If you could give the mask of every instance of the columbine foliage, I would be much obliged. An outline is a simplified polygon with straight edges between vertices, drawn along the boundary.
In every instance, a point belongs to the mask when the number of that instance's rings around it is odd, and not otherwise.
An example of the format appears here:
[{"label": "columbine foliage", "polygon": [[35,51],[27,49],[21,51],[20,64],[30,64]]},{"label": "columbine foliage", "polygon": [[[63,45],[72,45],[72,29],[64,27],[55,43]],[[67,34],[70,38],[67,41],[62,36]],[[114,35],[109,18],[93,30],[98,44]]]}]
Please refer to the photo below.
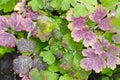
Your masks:
[{"label": "columbine foliage", "polygon": [[[18,50],[17,52],[23,54],[14,59],[13,63],[14,67],[13,68],[15,73],[16,73],[24,80],[80,80],[87,80],[93,69],[97,73],[105,74],[109,76],[115,74],[114,69],[120,69],[116,66],[120,64],[120,39],[119,41],[120,33],[120,6],[118,0],[21,0],[18,2],[15,0],[0,0],[0,14],[2,14],[0,17],[0,57],[7,52],[12,51],[12,49]],[[106,72],[108,71],[112,72],[109,74]],[[111,78],[116,80],[118,78]],[[103,76],[100,78],[105,79]],[[9,11],[11,13],[5,13]],[[10,49],[6,51],[6,49]]]}]

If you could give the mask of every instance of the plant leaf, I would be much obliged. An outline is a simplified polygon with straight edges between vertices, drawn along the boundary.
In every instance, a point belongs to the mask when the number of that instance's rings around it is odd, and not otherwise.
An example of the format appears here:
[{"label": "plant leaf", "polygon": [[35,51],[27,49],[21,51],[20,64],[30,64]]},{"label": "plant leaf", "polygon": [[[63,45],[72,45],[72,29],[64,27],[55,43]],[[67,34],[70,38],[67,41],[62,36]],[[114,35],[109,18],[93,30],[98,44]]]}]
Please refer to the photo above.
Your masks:
[{"label": "plant leaf", "polygon": [[45,4],[45,0],[33,0],[29,2],[28,5],[31,6],[34,11],[36,11],[43,8]]},{"label": "plant leaf", "polygon": [[25,38],[20,38],[22,39],[18,39],[16,42],[17,47],[20,52],[34,52],[36,45],[33,41],[24,39]]},{"label": "plant leaf", "polygon": [[47,62],[47,64],[53,64],[55,61],[55,56],[49,51],[44,51],[40,53],[40,56],[43,57],[43,61]]},{"label": "plant leaf", "polygon": [[101,0],[102,5],[107,9],[110,10],[115,9],[116,6],[118,2],[118,0]]},{"label": "plant leaf", "polygon": [[24,75],[28,73],[32,66],[32,58],[30,56],[26,56],[23,55],[19,56],[13,60],[13,68],[15,72],[16,73],[20,74],[20,73]]},{"label": "plant leaf", "polygon": [[79,17],[81,16],[84,17],[88,14],[88,11],[85,5],[81,4],[77,4],[74,9],[74,16],[78,18]]},{"label": "plant leaf", "polygon": [[15,44],[16,39],[14,35],[7,32],[0,32],[0,45],[3,46],[7,46],[9,48],[15,47],[16,43]]}]

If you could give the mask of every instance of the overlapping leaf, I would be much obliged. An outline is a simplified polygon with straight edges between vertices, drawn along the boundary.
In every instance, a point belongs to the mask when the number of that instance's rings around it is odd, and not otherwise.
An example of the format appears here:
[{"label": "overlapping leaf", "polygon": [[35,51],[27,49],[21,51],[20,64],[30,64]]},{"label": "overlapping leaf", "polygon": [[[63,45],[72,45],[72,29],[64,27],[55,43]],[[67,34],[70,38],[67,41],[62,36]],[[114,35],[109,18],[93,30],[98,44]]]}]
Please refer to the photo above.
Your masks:
[{"label": "overlapping leaf", "polygon": [[106,65],[109,69],[110,67],[113,71],[116,67],[116,64],[120,64],[120,58],[117,56],[120,55],[120,49],[113,44],[112,45],[107,42],[109,41],[105,40],[102,36],[100,39],[100,43],[95,43],[95,44],[92,48],[88,48],[82,51],[83,56],[87,57],[85,58],[80,61],[81,63],[81,67],[87,70],[92,70],[92,69],[96,71],[96,73],[98,73],[104,69],[105,67],[106,69]]},{"label": "overlapping leaf", "polygon": [[80,16],[84,17],[87,16],[87,15],[92,13],[96,8],[95,6],[97,5],[97,0],[79,0],[78,1],[82,3],[77,5],[76,5],[74,9],[74,16],[76,17],[80,17]]},{"label": "overlapping leaf", "polygon": [[22,16],[17,14],[18,13],[12,13],[10,17],[9,16],[9,20],[8,20],[10,25],[13,29],[17,31],[21,31],[22,29],[20,25],[22,18]]},{"label": "overlapping leaf", "polygon": [[14,9],[14,5],[15,6],[17,1],[15,0],[1,0],[0,6],[0,10],[4,10],[4,12],[10,12]]},{"label": "overlapping leaf", "polygon": [[50,5],[54,8],[58,10],[60,9],[64,11],[64,10],[68,10],[70,7],[70,5],[75,6],[77,2],[77,0],[58,0],[60,1],[56,0],[52,0],[50,3]]},{"label": "overlapping leaf", "polygon": [[0,16],[0,31],[4,30],[8,30],[8,26],[9,28],[6,18],[4,16]]},{"label": "overlapping leaf", "polygon": [[3,46],[7,46],[9,48],[15,47],[16,43],[16,37],[14,35],[7,32],[2,32],[1,30],[0,35],[0,45]]},{"label": "overlapping leaf", "polygon": [[28,73],[32,66],[32,61],[31,57],[22,55],[23,56],[20,56],[15,59],[14,58],[13,64],[13,68],[15,72],[15,73],[25,75]]}]

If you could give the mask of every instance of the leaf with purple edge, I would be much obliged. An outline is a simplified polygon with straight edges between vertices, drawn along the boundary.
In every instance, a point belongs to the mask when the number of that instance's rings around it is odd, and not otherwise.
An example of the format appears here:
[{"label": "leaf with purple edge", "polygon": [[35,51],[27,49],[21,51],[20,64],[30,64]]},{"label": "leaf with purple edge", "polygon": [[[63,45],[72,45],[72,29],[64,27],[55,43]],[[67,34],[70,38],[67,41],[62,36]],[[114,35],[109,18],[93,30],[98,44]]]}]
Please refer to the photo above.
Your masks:
[{"label": "leaf with purple edge", "polygon": [[97,7],[97,8],[95,12],[91,15],[90,14],[90,19],[97,22],[98,23],[104,18],[107,13],[107,11],[100,5],[98,6]]},{"label": "leaf with purple edge", "polygon": [[16,43],[15,44],[16,40],[16,37],[14,35],[7,32],[0,32],[0,45],[3,46],[7,46],[9,48],[15,47]]},{"label": "leaf with purple edge", "polygon": [[18,13],[12,13],[8,20],[9,24],[13,29],[17,31],[21,31],[22,29],[22,27],[20,25],[22,18],[22,16],[17,14]]},{"label": "leaf with purple edge", "polygon": [[0,16],[0,31],[4,30],[8,30],[9,27],[7,21],[6,17],[2,16]]}]

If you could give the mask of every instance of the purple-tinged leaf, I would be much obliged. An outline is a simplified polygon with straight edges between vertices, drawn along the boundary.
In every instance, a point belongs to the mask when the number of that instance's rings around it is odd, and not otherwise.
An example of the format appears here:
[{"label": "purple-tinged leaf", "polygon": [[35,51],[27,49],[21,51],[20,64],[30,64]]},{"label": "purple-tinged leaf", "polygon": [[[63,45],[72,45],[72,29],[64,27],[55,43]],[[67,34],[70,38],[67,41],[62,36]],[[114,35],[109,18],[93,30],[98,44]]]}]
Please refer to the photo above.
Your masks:
[{"label": "purple-tinged leaf", "polygon": [[95,53],[100,55],[100,54],[104,52],[103,47],[100,43],[97,42],[93,44],[92,47],[94,50],[95,48]]},{"label": "purple-tinged leaf", "polygon": [[103,31],[107,30],[111,30],[110,29],[112,25],[110,21],[110,18],[105,18],[99,21],[99,28],[103,30]]},{"label": "purple-tinged leaf", "polygon": [[30,56],[20,55],[22,56],[19,56],[13,60],[13,68],[15,73],[19,74],[26,75],[32,67],[32,60]]},{"label": "purple-tinged leaf", "polygon": [[38,17],[38,13],[34,12],[33,11],[30,7],[27,9],[27,13],[25,15],[26,18],[30,18],[32,20],[36,20]]},{"label": "purple-tinged leaf", "polygon": [[34,52],[36,45],[33,41],[24,39],[22,38],[23,39],[18,39],[16,42],[17,47],[20,52]]},{"label": "purple-tinged leaf", "polygon": [[109,40],[107,40],[102,36],[100,36],[100,42],[103,47],[111,45],[110,44],[108,41]]},{"label": "purple-tinged leaf", "polygon": [[35,27],[31,19],[29,18],[23,18],[21,21],[21,25],[20,25],[22,30],[29,32],[32,32],[35,28]]},{"label": "purple-tinged leaf", "polygon": [[107,12],[102,6],[98,6],[96,10],[90,17],[93,21],[95,21],[99,23],[105,16],[107,13]]},{"label": "purple-tinged leaf", "polygon": [[38,55],[34,55],[33,66],[32,67],[37,69],[40,70],[44,70],[48,67],[46,63],[42,61],[42,60]]},{"label": "purple-tinged leaf", "polygon": [[16,43],[15,44],[16,39],[14,35],[6,32],[0,32],[0,45],[3,46],[7,46],[9,48],[15,47]]},{"label": "purple-tinged leaf", "polygon": [[30,80],[29,75],[24,75],[26,76],[23,76],[22,80]]},{"label": "purple-tinged leaf", "polygon": [[75,18],[73,15],[73,9],[72,8],[67,12],[66,16],[67,14],[66,18],[69,22],[70,21],[72,22],[68,24],[68,27],[71,31],[76,28],[83,28],[84,25],[85,27],[86,17],[82,17],[80,16],[79,18]]},{"label": "purple-tinged leaf", "polygon": [[80,66],[87,71],[92,70],[93,66],[92,65],[94,61],[94,59],[90,58],[85,58],[80,61]]},{"label": "purple-tinged leaf", "polygon": [[74,26],[78,27],[83,26],[84,26],[86,21],[86,18],[80,17],[78,18],[73,18],[73,21],[72,19]]},{"label": "purple-tinged leaf", "polygon": [[85,35],[88,31],[88,27],[85,26],[84,28],[80,29],[75,29],[72,31],[71,36],[72,36],[74,41],[78,42],[83,39]]},{"label": "purple-tinged leaf", "polygon": [[[82,55],[87,57],[83,59],[80,61],[80,66],[86,70],[89,71],[87,70],[92,70],[93,69],[96,73],[100,73],[98,72],[102,71],[102,68],[103,70],[106,66],[106,63],[104,59],[103,57],[102,59],[102,56],[97,55],[93,49],[92,48],[88,48],[84,50],[83,50],[82,54],[84,54]],[[102,55],[103,55],[103,54],[102,53]]]},{"label": "purple-tinged leaf", "polygon": [[9,28],[6,18],[4,16],[0,16],[0,31],[4,30],[8,30],[8,26]]},{"label": "purple-tinged leaf", "polygon": [[22,18],[22,16],[17,14],[18,13],[12,13],[8,21],[10,25],[13,29],[17,31],[21,31],[22,29],[20,25]]},{"label": "purple-tinged leaf", "polygon": [[120,34],[116,34],[112,36],[112,41],[113,39],[114,43],[120,44]]},{"label": "purple-tinged leaf", "polygon": [[116,56],[120,54],[120,48],[116,47],[113,43],[112,45],[110,45],[107,47],[107,51],[109,54],[116,55]]},{"label": "purple-tinged leaf", "polygon": [[83,43],[85,47],[87,47],[92,46],[96,41],[97,43],[97,38],[95,33],[89,31],[85,34]]},{"label": "purple-tinged leaf", "polygon": [[109,69],[110,67],[113,71],[116,67],[117,61],[118,58],[116,56],[109,54],[107,58],[107,65]]},{"label": "purple-tinged leaf", "polygon": [[85,49],[82,51],[83,56],[90,58],[97,56],[96,55],[96,54],[93,49],[89,48]]},{"label": "purple-tinged leaf", "polygon": [[[118,64],[118,60],[120,60],[120,58],[116,56],[120,55],[120,48],[116,47],[115,45],[112,44],[112,45],[107,46],[107,66],[113,70],[116,68],[116,64]],[[119,62],[120,62],[120,61]]]},{"label": "purple-tinged leaf", "polygon": [[94,58],[93,71],[94,69],[96,73],[98,73],[104,69],[105,67],[106,69],[106,64],[105,60],[101,57],[96,57]]}]

